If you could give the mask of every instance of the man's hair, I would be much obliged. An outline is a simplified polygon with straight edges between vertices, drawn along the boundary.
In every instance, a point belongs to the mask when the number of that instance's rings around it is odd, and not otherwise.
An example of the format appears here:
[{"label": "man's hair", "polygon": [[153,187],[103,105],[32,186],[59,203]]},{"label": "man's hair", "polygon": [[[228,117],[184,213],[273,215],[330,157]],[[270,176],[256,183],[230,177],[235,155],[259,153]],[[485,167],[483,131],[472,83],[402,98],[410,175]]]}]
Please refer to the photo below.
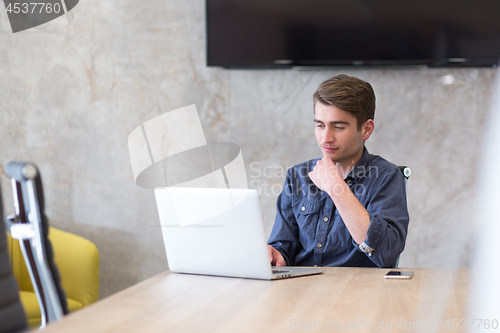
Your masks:
[{"label": "man's hair", "polygon": [[356,118],[358,131],[361,130],[361,126],[369,119],[374,119],[375,107],[375,95],[372,87],[369,83],[355,77],[340,74],[326,80],[320,84],[313,96],[313,111],[317,102],[327,105],[332,105],[342,110],[351,114]]}]

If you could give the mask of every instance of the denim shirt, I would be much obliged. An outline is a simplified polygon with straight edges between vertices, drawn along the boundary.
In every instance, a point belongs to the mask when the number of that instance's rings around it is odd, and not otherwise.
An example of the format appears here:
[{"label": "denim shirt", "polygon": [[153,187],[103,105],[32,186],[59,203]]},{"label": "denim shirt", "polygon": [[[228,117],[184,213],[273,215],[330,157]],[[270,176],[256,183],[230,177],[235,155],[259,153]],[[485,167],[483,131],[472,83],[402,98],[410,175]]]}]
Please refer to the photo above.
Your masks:
[{"label": "denim shirt", "polygon": [[288,170],[283,190],[277,200],[277,216],[268,242],[283,255],[287,265],[306,266],[389,267],[393,267],[404,248],[409,224],[404,178],[398,167],[379,156],[370,154],[365,147],[362,157],[345,179],[353,193],[370,215],[370,223],[365,242],[368,246],[374,249],[371,256],[361,250],[350,234],[329,195],[317,187],[308,177],[308,173],[312,171],[318,159],[311,160],[295,166]]}]

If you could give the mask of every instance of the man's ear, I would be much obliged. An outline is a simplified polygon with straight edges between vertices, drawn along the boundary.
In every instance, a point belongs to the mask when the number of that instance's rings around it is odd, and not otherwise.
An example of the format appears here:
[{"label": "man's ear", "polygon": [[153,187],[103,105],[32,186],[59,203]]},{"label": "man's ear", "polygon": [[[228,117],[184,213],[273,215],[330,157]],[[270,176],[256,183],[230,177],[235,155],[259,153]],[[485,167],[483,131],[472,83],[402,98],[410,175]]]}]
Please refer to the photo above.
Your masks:
[{"label": "man's ear", "polygon": [[374,130],[375,124],[374,126],[374,122],[372,119],[368,119],[363,125],[361,130],[362,132],[363,137],[362,137],[365,141],[370,137]]}]

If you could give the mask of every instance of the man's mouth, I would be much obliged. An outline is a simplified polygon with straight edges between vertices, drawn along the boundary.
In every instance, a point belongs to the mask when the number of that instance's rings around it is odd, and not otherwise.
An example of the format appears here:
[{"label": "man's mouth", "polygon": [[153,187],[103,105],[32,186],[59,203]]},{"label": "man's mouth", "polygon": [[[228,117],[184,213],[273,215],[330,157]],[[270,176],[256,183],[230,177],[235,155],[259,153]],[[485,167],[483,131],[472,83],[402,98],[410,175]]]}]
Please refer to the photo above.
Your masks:
[{"label": "man's mouth", "polygon": [[331,147],[327,146],[322,146],[322,149],[326,152],[332,152],[338,150],[338,148]]}]

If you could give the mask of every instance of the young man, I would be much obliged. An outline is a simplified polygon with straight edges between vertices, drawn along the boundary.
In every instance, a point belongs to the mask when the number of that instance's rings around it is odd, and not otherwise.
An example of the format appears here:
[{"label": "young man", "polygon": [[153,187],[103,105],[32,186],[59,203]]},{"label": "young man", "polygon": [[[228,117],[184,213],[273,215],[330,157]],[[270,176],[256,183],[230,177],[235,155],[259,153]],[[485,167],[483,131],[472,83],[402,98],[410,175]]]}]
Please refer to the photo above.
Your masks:
[{"label": "young man", "polygon": [[339,75],[324,81],[313,95],[315,131],[317,141],[324,158],[307,161],[288,170],[284,187],[277,201],[277,215],[269,241],[269,254],[272,265],[376,267],[393,267],[404,248],[409,220],[403,176],[397,166],[378,156],[369,154],[363,144],[374,131],[375,94],[370,84],[354,77]]}]

